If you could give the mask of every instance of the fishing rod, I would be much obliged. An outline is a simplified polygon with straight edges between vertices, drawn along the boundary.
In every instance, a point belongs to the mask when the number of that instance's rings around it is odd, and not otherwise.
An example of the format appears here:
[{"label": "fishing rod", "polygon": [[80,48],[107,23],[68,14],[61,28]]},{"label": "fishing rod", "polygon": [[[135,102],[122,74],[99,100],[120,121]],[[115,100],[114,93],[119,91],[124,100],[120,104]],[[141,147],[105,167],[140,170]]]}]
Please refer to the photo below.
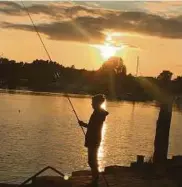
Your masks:
[{"label": "fishing rod", "polygon": [[[34,22],[28,10],[29,9],[25,7],[25,5],[22,0],[21,0],[22,4],[28,15],[37,34],[41,42],[48,57],[50,61],[52,61],[51,57],[46,47],[46,46],[43,41],[40,34],[39,33],[39,32],[35,24],[34,23]],[[76,117],[79,124],[79,120],[80,121],[76,112],[70,99],[68,95],[66,95],[67,98],[69,102]],[[109,185],[103,173],[101,173],[101,177],[102,176],[107,187],[109,187]],[[80,126],[84,135],[85,137],[85,132],[82,126]]]},{"label": "fishing rod", "polygon": [[[80,121],[76,112],[71,101],[69,97],[67,95],[67,98],[70,104],[75,115],[77,119],[77,120],[79,124],[79,120]],[[80,126],[84,135],[85,135],[85,132],[82,126]]]},{"label": "fishing rod", "polygon": [[[52,61],[51,57],[46,47],[46,45],[45,45],[39,32],[36,25],[35,24],[28,10],[29,9],[25,7],[25,5],[22,0],[21,0],[21,4],[22,2],[23,7],[27,13],[34,28],[40,40],[42,45],[43,45],[45,51],[50,61]],[[80,121],[76,112],[70,99],[68,95],[66,95],[67,98],[70,104],[77,119],[77,120],[79,124],[79,120]],[[80,126],[82,130],[84,135],[85,135],[85,132],[82,126]]]}]

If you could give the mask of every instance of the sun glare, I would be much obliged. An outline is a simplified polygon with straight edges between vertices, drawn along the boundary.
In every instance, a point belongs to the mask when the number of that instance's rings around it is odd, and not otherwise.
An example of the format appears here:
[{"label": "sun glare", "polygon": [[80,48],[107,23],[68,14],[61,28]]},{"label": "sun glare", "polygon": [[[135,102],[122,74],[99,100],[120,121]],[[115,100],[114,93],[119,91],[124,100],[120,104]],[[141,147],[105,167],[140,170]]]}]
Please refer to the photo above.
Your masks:
[{"label": "sun glare", "polygon": [[112,39],[111,35],[109,35],[106,37],[106,41],[112,41]]},{"label": "sun glare", "polygon": [[116,42],[114,41],[112,37],[115,36],[119,36],[119,34],[117,33],[113,33],[111,34],[107,34],[106,38],[105,39],[104,44],[100,45],[91,45],[93,46],[98,49],[99,49],[101,55],[104,60],[106,60],[111,57],[115,55],[117,52],[118,51],[120,50],[125,46],[121,44],[118,46],[116,46]]},{"label": "sun glare", "polygon": [[101,45],[97,47],[100,51],[100,53],[104,60],[108,59],[110,57],[114,56],[119,49],[120,51],[122,47],[116,47],[111,44],[106,43],[103,45]]},{"label": "sun glare", "polygon": [[101,106],[102,109],[106,109],[106,100]]}]

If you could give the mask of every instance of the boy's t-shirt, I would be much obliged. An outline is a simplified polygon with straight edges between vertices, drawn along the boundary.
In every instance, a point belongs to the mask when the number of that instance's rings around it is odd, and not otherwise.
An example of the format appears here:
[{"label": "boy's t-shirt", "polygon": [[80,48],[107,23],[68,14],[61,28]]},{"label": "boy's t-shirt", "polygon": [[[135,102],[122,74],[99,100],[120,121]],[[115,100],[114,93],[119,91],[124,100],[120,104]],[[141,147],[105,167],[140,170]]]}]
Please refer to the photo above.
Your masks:
[{"label": "boy's t-shirt", "polygon": [[103,109],[99,109],[101,110],[94,110],[91,116],[88,124],[87,131],[85,139],[85,146],[88,147],[95,147],[100,146],[102,135],[102,130],[103,124],[106,118],[106,117],[109,113]]}]

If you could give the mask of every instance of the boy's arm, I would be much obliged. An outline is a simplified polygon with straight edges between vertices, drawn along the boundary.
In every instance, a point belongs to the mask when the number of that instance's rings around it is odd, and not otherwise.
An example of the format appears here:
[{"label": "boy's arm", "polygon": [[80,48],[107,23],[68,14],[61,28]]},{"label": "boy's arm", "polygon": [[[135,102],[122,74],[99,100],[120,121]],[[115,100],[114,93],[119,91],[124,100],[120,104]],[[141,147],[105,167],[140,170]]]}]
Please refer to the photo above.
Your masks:
[{"label": "boy's arm", "polygon": [[88,124],[84,122],[79,120],[80,121],[78,121],[80,126],[87,128]]}]

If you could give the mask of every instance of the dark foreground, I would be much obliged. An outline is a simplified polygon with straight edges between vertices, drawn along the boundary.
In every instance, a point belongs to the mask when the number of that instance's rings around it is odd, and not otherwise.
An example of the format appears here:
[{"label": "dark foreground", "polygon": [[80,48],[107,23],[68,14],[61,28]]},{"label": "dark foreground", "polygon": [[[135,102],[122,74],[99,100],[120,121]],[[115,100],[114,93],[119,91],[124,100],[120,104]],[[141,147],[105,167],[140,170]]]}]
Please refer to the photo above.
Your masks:
[{"label": "dark foreground", "polygon": [[[162,165],[149,163],[131,163],[131,167],[117,166],[112,166],[106,167],[104,172],[100,174],[100,177],[98,186],[101,187],[182,187],[182,163],[181,157],[174,157],[166,163]],[[49,176],[38,177],[30,184],[25,185],[25,186],[48,187],[91,187],[90,183],[91,181],[91,175],[90,171],[77,171],[72,173],[72,175],[68,180],[64,180],[64,178],[56,176],[55,177]],[[0,187],[15,187],[19,185],[7,184],[0,184]]]}]

